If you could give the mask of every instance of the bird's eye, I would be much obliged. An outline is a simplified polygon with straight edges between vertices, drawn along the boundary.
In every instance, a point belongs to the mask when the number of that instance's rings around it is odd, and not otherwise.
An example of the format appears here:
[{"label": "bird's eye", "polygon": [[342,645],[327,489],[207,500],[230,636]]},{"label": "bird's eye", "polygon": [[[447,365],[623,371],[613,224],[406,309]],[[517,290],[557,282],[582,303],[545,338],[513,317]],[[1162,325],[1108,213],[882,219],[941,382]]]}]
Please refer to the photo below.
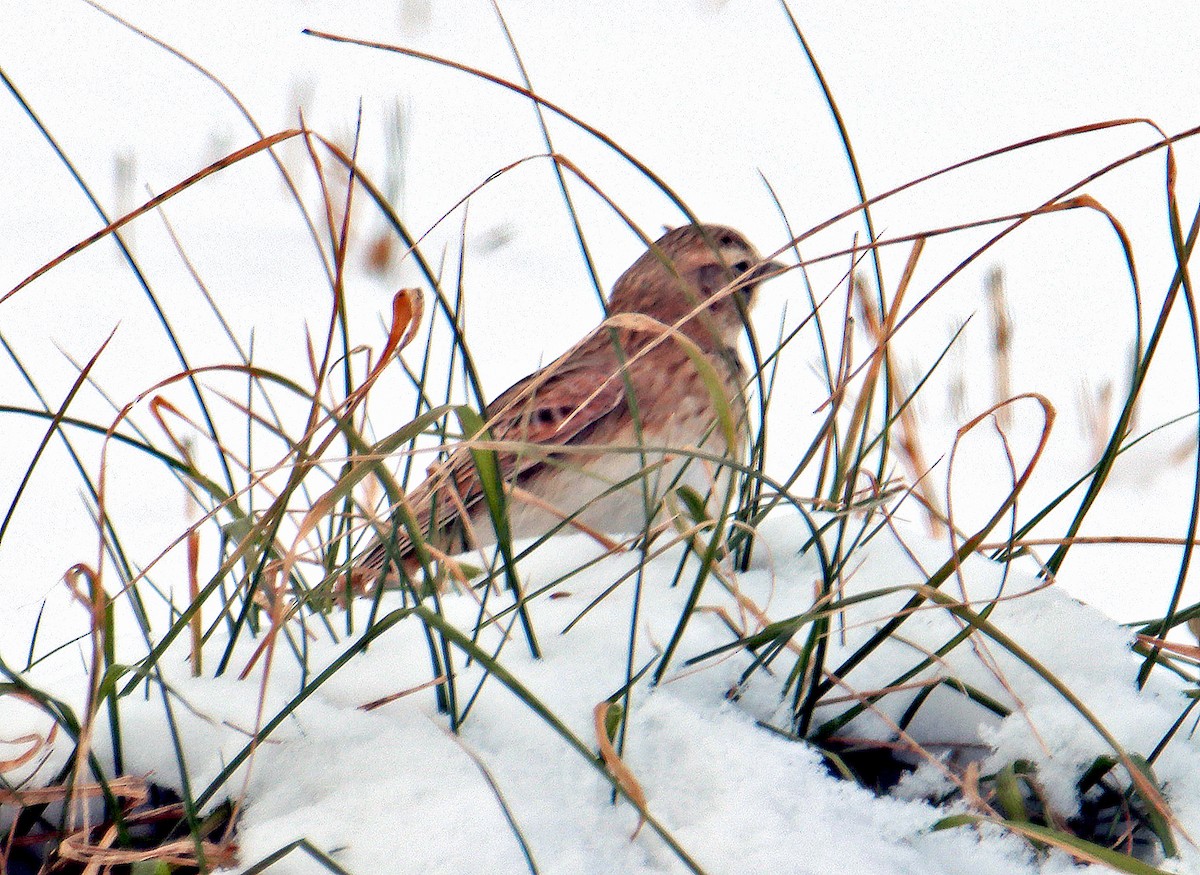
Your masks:
[{"label": "bird's eye", "polygon": [[732,269],[735,274],[739,276],[747,272],[751,267],[751,262],[743,260],[733,265]]}]

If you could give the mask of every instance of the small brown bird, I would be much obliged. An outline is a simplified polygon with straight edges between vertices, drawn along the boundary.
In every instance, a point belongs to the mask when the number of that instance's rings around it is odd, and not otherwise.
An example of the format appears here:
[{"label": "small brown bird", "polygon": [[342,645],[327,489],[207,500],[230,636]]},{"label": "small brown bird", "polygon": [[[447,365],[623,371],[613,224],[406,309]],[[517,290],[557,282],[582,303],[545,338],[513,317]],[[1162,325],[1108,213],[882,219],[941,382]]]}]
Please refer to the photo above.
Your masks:
[{"label": "small brown bird", "polygon": [[[683,483],[703,496],[729,483],[711,462],[694,457],[696,452],[736,459],[744,455],[749,431],[744,390],[748,374],[736,348],[743,321],[761,282],[786,270],[778,262],[766,262],[740,233],[719,225],[687,225],[667,232],[617,280],[608,301],[609,316],[601,326],[560,358],[509,388],[487,407],[487,427],[506,487],[510,534],[515,538],[543,535],[554,529],[633,534],[660,517],[663,496]],[[472,455],[464,445],[454,450],[404,501],[431,545],[450,553],[495,542],[496,537]],[[415,569],[414,547],[405,528],[399,526],[387,543],[377,540],[357,562],[351,577],[356,588],[367,588],[398,561]]]}]

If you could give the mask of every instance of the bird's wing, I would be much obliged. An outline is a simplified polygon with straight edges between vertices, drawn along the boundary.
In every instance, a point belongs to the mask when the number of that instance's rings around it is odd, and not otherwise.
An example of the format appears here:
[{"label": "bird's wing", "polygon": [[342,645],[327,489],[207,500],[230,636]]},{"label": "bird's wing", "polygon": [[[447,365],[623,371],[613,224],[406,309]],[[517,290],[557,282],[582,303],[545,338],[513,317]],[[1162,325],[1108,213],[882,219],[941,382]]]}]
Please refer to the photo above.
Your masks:
[{"label": "bird's wing", "polygon": [[[585,444],[599,421],[625,404],[625,382],[618,373],[592,364],[571,365],[555,370],[533,374],[511,387],[488,406],[488,425],[491,441],[521,443],[523,447],[496,452],[503,482],[515,483],[544,464],[548,453],[537,448]],[[437,530],[462,536],[460,515],[464,510],[469,515],[485,496],[468,446],[454,450],[406,499],[421,529],[428,535],[435,512]],[[377,571],[384,566],[388,550],[379,542],[369,549],[357,566],[364,571]],[[405,556],[412,551],[407,531],[395,532],[394,555]]]},{"label": "bird's wing", "polygon": [[[625,385],[620,376],[596,367],[582,366],[559,370],[548,375],[539,373],[526,378],[508,389],[488,406],[488,427],[491,441],[520,444],[517,448],[500,450],[496,453],[501,475],[505,483],[514,483],[541,465],[554,447],[586,443],[599,421],[625,403]],[[469,447],[455,449],[445,464],[451,470],[438,472],[414,491],[413,500],[428,488],[439,489],[452,477],[457,494],[468,513],[484,498]],[[439,523],[446,522],[439,509]]]},{"label": "bird's wing", "polygon": [[549,375],[535,374],[519,382],[506,391],[488,406],[489,428],[493,439],[499,441],[516,441],[549,446],[570,444],[586,438],[599,420],[625,403],[625,383],[619,373],[595,366],[580,365],[552,371]]}]

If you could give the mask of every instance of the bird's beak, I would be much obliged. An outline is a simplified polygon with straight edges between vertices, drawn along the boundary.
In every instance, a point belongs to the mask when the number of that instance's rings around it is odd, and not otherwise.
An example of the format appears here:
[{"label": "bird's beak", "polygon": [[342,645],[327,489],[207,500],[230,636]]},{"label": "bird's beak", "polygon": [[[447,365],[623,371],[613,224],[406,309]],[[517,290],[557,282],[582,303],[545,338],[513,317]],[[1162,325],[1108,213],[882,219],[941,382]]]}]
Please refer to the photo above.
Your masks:
[{"label": "bird's beak", "polygon": [[754,282],[761,282],[783,274],[789,269],[787,265],[778,261],[769,261],[760,264],[749,272],[752,275]]},{"label": "bird's beak", "polygon": [[769,261],[760,263],[742,274],[738,277],[739,288],[743,297],[748,300],[752,298],[757,290],[758,285],[762,282],[784,273],[789,269],[787,265],[777,261]]}]

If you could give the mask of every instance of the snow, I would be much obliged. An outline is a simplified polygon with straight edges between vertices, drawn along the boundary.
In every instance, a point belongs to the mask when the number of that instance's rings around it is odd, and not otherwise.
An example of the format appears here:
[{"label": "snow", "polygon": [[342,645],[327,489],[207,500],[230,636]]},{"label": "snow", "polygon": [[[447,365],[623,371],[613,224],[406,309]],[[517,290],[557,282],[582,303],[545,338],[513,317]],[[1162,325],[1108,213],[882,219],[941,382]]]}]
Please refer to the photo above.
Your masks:
[{"label": "snow", "polygon": [[[417,616],[391,627],[303,701],[209,801],[241,800],[237,838],[244,867],[303,837],[352,872],[528,872],[510,817],[543,873],[686,872],[677,855],[623,802],[613,803],[607,778],[494,677],[487,679],[457,735],[424,688],[368,712],[360,706],[428,683],[429,659]],[[819,95],[777,5],[696,2],[687,7],[512,3],[502,7],[538,91],[602,129],[661,174],[703,217],[739,226],[766,252],[788,239],[758,171],[778,189],[794,228],[807,228],[857,202]],[[1153,116],[1170,133],[1194,124],[1196,12],[1182,6],[1012,4],[972,7],[812,4],[796,11],[840,103],[873,193],[981,151],[1058,128],[1120,116]],[[733,637],[715,612],[695,616],[664,683],[635,685],[624,759],[646,793],[647,809],[705,872],[957,872],[1074,872],[1072,860],[996,828],[931,830],[949,812],[921,800],[948,790],[942,763],[926,758],[888,799],[832,777],[814,750],[762,727],[789,728],[789,705],[779,697],[788,655],[728,697],[750,661],[741,651],[684,666]],[[112,8],[215,71],[271,132],[305,121],[347,146],[362,98],[362,166],[379,181],[401,164],[403,217],[453,276],[462,211],[434,223],[500,166],[546,151],[528,102],[449,70],[300,35],[303,26],[408,45],[516,76],[501,30],[487,4],[375,3],[336,8],[298,2],[258,8],[224,0],[189,7],[130,0]],[[238,112],[197,73],[83,4],[38,5],[36,13],[11,10],[0,33],[2,65],[114,215],[254,139]],[[977,610],[999,597],[988,621],[1062,681],[1128,753],[1149,755],[1186,705],[1189,682],[1157,669],[1140,691],[1125,620],[1162,614],[1177,572],[1177,550],[1076,547],[1057,584],[1045,587],[1029,562],[1003,568],[973,556],[942,587]],[[1044,391],[1058,407],[1059,425],[1022,507],[1038,507],[1090,463],[1079,386],[1121,385],[1132,307],[1120,252],[1103,218],[1081,211],[1035,221],[991,253],[1005,267],[1018,328],[1015,391]],[[491,182],[472,198],[465,226],[466,327],[491,396],[580,337],[598,312],[547,162],[538,158]],[[256,364],[304,373],[303,329],[326,322],[329,288],[296,208],[261,155],[169,201],[164,211],[243,344],[254,329]],[[192,792],[208,786],[263,724],[365,633],[366,606],[308,627],[304,666],[285,644],[239,681],[257,641],[239,640],[227,672],[214,677],[223,632],[206,644],[204,676],[193,679],[182,637],[144,688],[121,699],[124,771],[181,787],[167,709],[180,736]],[[58,350],[84,361],[116,330],[93,375],[119,407],[181,368],[128,268],[105,241],[0,305],[0,326],[55,408],[78,373]],[[68,456],[53,443],[0,545],[0,658],[19,671],[38,623],[35,655],[68,645],[21,676],[82,712],[88,687],[87,613],[60,582],[64,567],[96,559],[96,533]],[[974,744],[983,774],[1020,758],[1033,763],[1048,803],[1063,814],[1075,808],[1078,776],[1110,746],[1059,693],[995,641],[977,636],[918,677],[954,676],[1016,708],[1003,720],[941,686],[907,729],[934,752]],[[626,554],[594,563],[529,604],[544,658],[488,625],[478,641],[587,748],[596,749],[592,710],[624,685],[634,592],[632,578],[565,630],[638,557]],[[890,236],[1033,207],[1095,168],[1157,138],[1145,125],[1037,147],[879,205],[875,221]],[[1,100],[0,293],[101,225],[14,102]],[[188,523],[179,485],[135,452],[109,448],[110,512],[128,549],[177,607],[185,602],[181,550],[156,559]],[[1184,424],[1124,459],[1085,532],[1181,534],[1192,490],[1187,466],[1169,458],[1195,437]],[[782,512],[765,522],[752,569],[735,578],[738,592],[775,621],[805,612],[820,576],[804,521]],[[196,366],[235,360],[156,216],[128,228],[131,245]],[[1163,212],[1161,155],[1089,187],[1131,234],[1151,315],[1173,267]],[[881,530],[855,554],[844,595],[920,584],[950,556],[950,545],[921,534],[917,518]],[[647,181],[572,126],[551,120],[554,143],[649,231],[680,216]],[[1176,872],[1200,872],[1200,752],[1187,725],[1153,764],[1179,828],[1180,856],[1162,865]],[[961,620],[927,603],[833,695],[886,685],[962,629]],[[811,343],[784,359],[771,470],[784,472],[820,417]],[[635,669],[659,654],[676,626],[690,578],[672,588],[677,552],[649,561],[637,605]],[[919,373],[962,319],[982,308],[978,287],[988,263],[974,265],[896,339]],[[963,526],[990,513],[1011,484],[997,441],[973,434],[956,466],[953,503]],[[1143,428],[1196,409],[1184,325],[1176,319],[1148,388]],[[580,186],[573,188],[603,284],[611,282],[640,246],[608,206]],[[356,336],[382,340],[377,320],[395,289],[420,279],[408,264],[373,277],[355,260],[346,279]],[[826,663],[834,668],[913,594],[908,588],[846,609]],[[6,505],[42,437],[44,423],[0,417],[0,492]],[[598,554],[585,537],[560,537],[520,564],[527,588],[557,580]],[[767,287],[756,321],[764,338],[804,317],[802,286],[794,276]],[[922,293],[985,238],[972,233],[931,241],[913,282]],[[892,694],[841,732],[887,740],[912,694]],[[991,403],[974,366],[987,342],[977,315],[954,367],[968,376],[971,414]],[[3,739],[48,732],[49,720],[24,700],[0,697]],[[959,420],[935,401],[924,411],[930,460],[945,456]],[[72,749],[61,733],[33,763],[4,773],[7,781],[48,778]],[[146,650],[126,601],[118,600],[118,662],[133,664]],[[479,609],[468,594],[446,593],[441,612],[470,635]],[[311,208],[317,194],[305,152],[295,143],[280,148]],[[0,363],[0,403],[35,405],[15,367]],[[806,256],[848,247],[858,227],[846,222],[805,244]],[[378,435],[408,420],[408,396],[372,410]],[[742,603],[711,579],[701,603],[743,619]],[[1013,446],[1020,466],[1041,419],[1022,406]],[[106,424],[114,411],[86,388],[70,412]],[[1194,146],[1178,144],[1182,203],[1195,196]],[[382,223],[361,202],[352,252],[364,250]],[[456,685],[469,698],[484,674],[456,652]],[[813,270],[818,294],[840,280],[844,258]],[[296,851],[270,872],[326,872]],[[397,102],[406,124],[402,156],[387,137]],[[97,473],[100,440],[79,436],[86,467]],[[894,285],[907,248],[885,251],[884,272]],[[93,735],[98,756],[111,759],[111,736],[102,719]],[[213,373],[204,384],[239,397],[245,385]],[[185,386],[162,392],[194,417]],[[262,437],[256,464],[283,450]],[[131,189],[114,180],[119,164],[137,180]],[[149,597],[161,633],[166,606]],[[0,743],[0,760],[29,746]],[[401,391],[391,373],[376,394]]]},{"label": "snow", "polygon": [[[456,738],[426,689],[365,712],[360,706],[428,681],[428,656],[416,616],[388,629],[319,688],[272,733],[213,801],[232,795],[245,804],[237,838],[248,864],[304,837],[351,872],[525,872],[524,856],[503,811],[517,824],[542,872],[687,872],[648,826],[631,839],[638,815],[627,803],[610,804],[611,785],[586,759],[494,677],[486,680]],[[930,830],[948,812],[918,801],[881,798],[831,776],[814,750],[759,727],[758,720],[786,728],[786,709],[778,703],[779,679],[757,675],[736,705],[724,697],[750,662],[744,653],[685,668],[683,660],[728,643],[731,632],[706,611],[690,624],[679,662],[656,689],[640,682],[635,691],[624,758],[646,793],[648,809],[705,872],[956,872],[967,857],[978,872],[1057,872],[1073,866],[1057,852],[1039,860],[1024,841],[1003,833]],[[1183,683],[1161,672],[1139,693],[1127,633],[1097,612],[1023,571],[1010,571],[991,621],[1063,681],[1128,751],[1148,753],[1185,704]],[[1065,813],[1075,809],[1074,783],[1107,745],[1057,691],[999,649],[958,647],[939,668],[1020,709],[1000,721],[955,694],[941,691],[909,732],[917,743],[983,744],[983,772],[1017,758],[1034,762],[1051,803]],[[240,646],[225,676],[191,678],[186,645],[178,645],[163,663],[163,678],[122,703],[126,770],[177,788],[180,780],[158,688],[168,687],[194,793],[208,784],[247,742],[248,732],[276,714],[302,687],[301,663],[281,648],[267,673],[261,718],[255,718],[265,661],[245,680],[233,680],[252,650]],[[500,662],[586,746],[595,747],[591,711],[621,686],[634,588],[632,577],[563,634],[582,608],[638,561],[628,554],[604,558],[529,605],[545,654],[534,661],[515,634],[500,650]],[[766,526],[758,565],[736,579],[741,594],[780,620],[809,606],[817,566],[811,552],[796,553],[799,518],[781,513]],[[907,550],[929,566],[948,555],[947,546],[915,533],[883,531],[865,547],[848,595],[925,580]],[[688,588],[669,586],[679,558],[676,549],[646,564],[635,665],[653,656],[672,632]],[[940,646],[959,629],[949,613],[934,608],[917,614],[904,627],[905,645],[886,648],[846,678],[850,687],[867,690],[912,662],[914,651]],[[1181,736],[1155,763],[1169,802],[1187,829],[1200,786],[1200,744]],[[598,548],[585,536],[561,536],[533,553],[519,568],[526,587],[535,588],[594,558]],[[30,682],[82,700],[86,678],[74,653],[66,651],[29,672]],[[831,665],[876,627],[895,599],[882,598],[846,610],[847,643],[836,638]],[[999,594],[1002,567],[973,556],[961,567],[966,596],[976,604]],[[363,628],[349,636],[316,632],[308,651],[308,682],[356,641]],[[462,593],[443,596],[442,611],[458,628],[471,633],[479,611],[475,599]],[[7,698],[2,718],[10,736],[46,728],[46,719]],[[711,583],[701,603],[739,615],[733,594]],[[456,660],[460,697],[473,693],[483,674]],[[294,853],[272,871],[320,872],[319,865]],[[886,722],[865,716],[848,732],[887,737]],[[1186,842],[1175,865],[1183,872],[1200,865],[1200,851]],[[478,644],[490,653],[502,637],[495,625],[484,629]],[[891,696],[880,705],[894,720],[908,702]],[[204,650],[209,660],[224,647],[219,635]],[[401,608],[398,594],[387,595],[382,612]],[[96,749],[104,754],[109,733],[99,728]]]}]

